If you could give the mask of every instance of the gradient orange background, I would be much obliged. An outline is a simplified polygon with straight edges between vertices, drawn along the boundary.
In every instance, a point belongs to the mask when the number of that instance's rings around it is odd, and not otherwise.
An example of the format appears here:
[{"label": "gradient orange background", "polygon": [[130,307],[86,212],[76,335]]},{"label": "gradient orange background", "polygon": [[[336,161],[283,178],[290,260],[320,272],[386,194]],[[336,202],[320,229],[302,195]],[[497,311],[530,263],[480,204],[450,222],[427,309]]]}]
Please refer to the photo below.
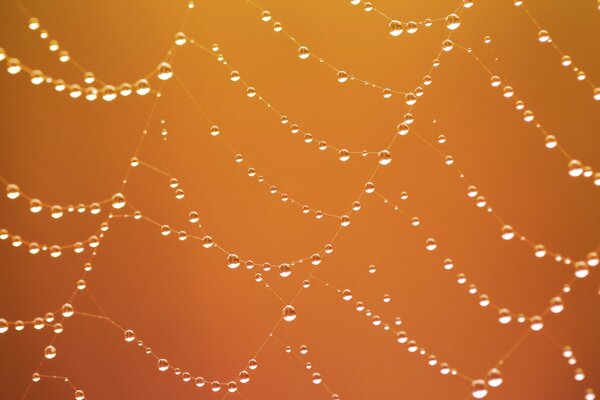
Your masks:
[{"label": "gradient orange background", "polygon": [[[124,219],[113,222],[86,282],[112,319],[136,332],[153,350],[192,374],[227,382],[242,370],[280,316],[282,304],[247,271],[227,269],[222,252],[203,249],[198,242],[163,238],[154,225]],[[450,154],[506,220],[529,238],[579,259],[598,245],[600,234],[599,190],[587,180],[568,178],[565,159],[543,147],[543,140],[489,84],[489,78],[473,60],[456,49],[444,56],[430,87],[414,108],[415,126],[430,141],[443,132],[449,140],[439,148]],[[474,378],[484,377],[527,327],[498,325],[495,312],[482,308],[424,248],[423,236],[376,198],[365,197],[362,209],[335,243],[335,250],[318,268],[316,276],[340,288],[347,287],[385,320],[400,315],[409,334],[434,354]],[[26,73],[15,77],[0,72],[1,98],[0,172],[26,192],[51,204],[87,203],[111,196],[118,188],[149,111],[151,98],[135,96],[110,103],[76,100],[30,84]],[[173,79],[167,83],[140,158],[160,167],[164,158],[215,241],[245,258],[275,263],[311,254],[330,239],[339,221],[310,219],[246,176],[220,140],[210,137],[207,125]],[[379,91],[337,82],[333,73],[312,60],[299,62],[294,45],[261,21],[256,10],[241,0],[199,0],[185,32],[203,44],[219,43],[227,59],[258,92],[302,126],[336,146],[374,150],[386,147],[407,108],[398,96],[384,101]],[[437,238],[442,254],[450,256],[490,298],[518,313],[537,314],[572,276],[572,269],[535,257],[527,246],[501,240],[496,222],[470,202],[456,174],[413,135],[399,138],[391,150],[393,159],[374,179],[379,191],[423,221],[421,229]],[[339,214],[346,212],[372,172],[376,159],[353,156],[347,164],[290,134],[261,104],[244,96],[241,87],[229,81],[226,69],[194,46],[179,48],[173,69],[250,164],[294,199]],[[296,321],[282,326],[276,336],[294,346],[309,345],[308,358],[327,384],[345,400],[386,398],[427,399],[462,399],[471,392],[467,381],[443,376],[356,311],[332,291],[315,281],[298,299]],[[557,135],[561,144],[585,163],[600,168],[600,115],[589,88],[561,66],[557,54],[537,42],[535,26],[510,1],[479,1],[463,14],[455,42],[473,47],[500,76],[508,80],[546,128]],[[159,64],[179,27],[186,1],[30,1],[23,2],[71,55],[108,82],[135,81]],[[391,87],[411,88],[420,83],[447,32],[443,24],[395,39],[388,35],[386,20],[349,5],[348,0],[260,1],[298,40],[340,68]],[[56,341],[57,358],[46,362],[41,373],[66,375],[92,399],[187,399],[223,397],[181,382],[177,376],[157,372],[156,363],[105,321],[74,316]],[[560,342],[571,345],[587,377],[584,383],[574,382],[572,368],[544,334],[532,334],[502,367],[505,383],[487,397],[502,399],[583,399],[584,389],[600,382],[600,321],[597,270],[586,279],[575,284],[562,315],[546,317],[544,329]],[[85,259],[68,252],[58,259],[32,255],[1,242],[0,318],[30,319],[60,306],[71,293]],[[594,0],[560,1],[529,0],[527,7],[592,80],[600,80],[599,14]],[[310,382],[310,372],[272,340],[258,358],[259,367],[240,391],[249,399],[327,399],[328,393]],[[27,239],[50,243],[70,243],[90,236],[104,216],[66,216],[59,220],[29,213],[26,200],[9,201],[2,195],[0,226]],[[28,329],[0,336],[0,399],[20,399],[52,333]],[[1,4],[0,45],[24,63],[57,77],[81,82],[81,73],[71,66],[59,64],[11,2]],[[183,202],[176,201],[165,177],[140,167],[133,171],[125,195],[147,215],[193,234]],[[376,6],[400,20],[445,16],[456,7],[456,1],[377,1]],[[265,273],[275,290],[289,302],[310,270],[301,264],[287,280]],[[59,381],[34,383],[28,399],[73,398],[72,389]],[[84,293],[75,304],[77,311],[99,312]],[[165,118],[170,139],[161,141],[159,119]],[[386,292],[393,298],[389,305],[380,301]],[[485,34],[493,38],[492,46],[482,44]],[[367,273],[368,264],[377,265],[377,274]],[[408,201],[399,201],[402,190],[410,193]]]}]

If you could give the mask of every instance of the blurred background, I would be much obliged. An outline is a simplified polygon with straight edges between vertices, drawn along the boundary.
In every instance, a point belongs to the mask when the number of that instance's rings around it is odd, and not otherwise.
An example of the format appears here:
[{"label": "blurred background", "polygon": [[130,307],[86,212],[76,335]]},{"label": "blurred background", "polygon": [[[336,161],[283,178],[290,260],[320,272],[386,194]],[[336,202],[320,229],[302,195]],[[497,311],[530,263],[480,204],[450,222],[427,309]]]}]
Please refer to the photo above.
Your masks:
[{"label": "blurred background", "polygon": [[[294,304],[299,318],[278,328],[277,337],[295,348],[307,344],[310,371],[272,339],[258,357],[259,367],[239,390],[247,399],[327,399],[330,394],[310,381],[311,372],[319,372],[328,386],[346,400],[393,397],[416,399],[461,399],[470,395],[469,383],[457,377],[443,376],[420,355],[412,354],[353,307],[357,299],[389,322],[399,315],[408,334],[437,357],[473,378],[482,378],[526,330],[526,324],[499,325],[496,313],[483,307],[456,282],[456,273],[442,270],[440,257],[424,251],[424,234],[437,238],[440,253],[451,258],[496,303],[529,315],[539,313],[572,277],[572,268],[535,257],[528,246],[501,240],[497,222],[473,204],[457,174],[413,134],[399,138],[391,149],[393,162],[380,169],[374,181],[379,191],[423,222],[418,233],[403,216],[375,197],[367,197],[314,275],[336,287],[352,289],[356,299],[346,304],[337,293],[314,280]],[[356,83],[339,84],[333,72],[312,59],[299,61],[296,46],[270,27],[278,20],[297,40],[339,68],[387,87],[411,90],[421,82],[448,31],[442,22],[411,35],[389,36],[385,19],[342,0],[300,2],[260,0],[274,17],[268,24],[261,21],[259,11],[242,0],[201,0],[192,13],[185,32],[207,47],[216,42],[228,61],[266,99],[306,130],[336,146],[359,150],[385,149],[408,108],[400,96],[384,99],[381,92]],[[158,354],[195,376],[226,382],[238,376],[280,317],[283,303],[243,268],[230,270],[221,251],[203,249],[199,242],[160,236],[159,227],[129,219],[116,219],[100,248],[86,283],[111,319],[132,330]],[[600,242],[600,195],[589,179],[568,177],[565,158],[543,146],[544,138],[489,83],[489,76],[468,55],[456,49],[443,56],[430,86],[414,108],[415,128],[432,143],[442,133],[448,140],[438,149],[451,155],[500,215],[528,238],[579,260]],[[134,95],[111,102],[74,100],[47,85],[33,86],[25,73],[14,76],[0,71],[0,174],[29,194],[51,204],[91,203],[117,192],[148,115],[153,99]],[[208,135],[208,125],[173,78],[165,86],[139,157],[177,177],[202,225],[218,243],[245,258],[276,263],[310,255],[328,243],[340,224],[337,219],[308,217],[248,176],[221,140]],[[376,157],[355,155],[342,164],[333,151],[316,151],[317,144],[305,144],[255,99],[247,99],[240,84],[230,82],[228,70],[199,49],[188,45],[179,48],[172,68],[231,143],[258,172],[295,200],[334,214],[346,214],[376,165]],[[600,115],[589,86],[576,80],[552,49],[537,42],[537,29],[511,1],[478,2],[464,13],[453,40],[476,51],[485,63],[511,84],[541,122],[572,155],[600,169]],[[24,5],[76,60],[110,83],[133,82],[156,68],[173,42],[186,9],[187,1],[23,1]],[[488,397],[502,399],[583,399],[585,389],[600,383],[600,297],[597,270],[575,283],[561,315],[546,317],[544,329],[561,344],[572,346],[587,380],[577,383],[559,348],[544,333],[531,334],[501,368],[505,383]],[[172,375],[158,372],[156,362],[105,321],[77,316],[65,321],[65,331],[56,338],[57,358],[44,363],[41,373],[67,376],[92,399],[222,398]],[[1,241],[0,318],[30,320],[62,305],[72,292],[87,256],[65,252],[61,257],[35,256]],[[559,1],[527,0],[528,7],[555,40],[593,80],[600,80],[599,12],[595,0]],[[66,215],[60,219],[29,213],[26,199],[10,201],[3,195],[0,201],[0,226],[33,241],[62,244],[88,239],[106,215]],[[24,63],[71,82],[82,82],[82,73],[70,64],[60,64],[12,1],[0,4],[0,46]],[[47,328],[39,332],[29,328],[0,335],[0,399],[20,399],[53,333]],[[133,169],[124,195],[146,215],[192,234],[200,231],[187,221],[188,207],[174,197],[168,178],[145,168]],[[444,17],[457,7],[457,0],[404,1],[380,0],[374,5],[400,21]],[[263,275],[287,303],[292,299],[311,268],[303,262],[284,280],[273,271]],[[27,399],[72,399],[74,390],[60,381],[43,380],[31,387]],[[84,292],[74,302],[78,311],[100,313]]]}]

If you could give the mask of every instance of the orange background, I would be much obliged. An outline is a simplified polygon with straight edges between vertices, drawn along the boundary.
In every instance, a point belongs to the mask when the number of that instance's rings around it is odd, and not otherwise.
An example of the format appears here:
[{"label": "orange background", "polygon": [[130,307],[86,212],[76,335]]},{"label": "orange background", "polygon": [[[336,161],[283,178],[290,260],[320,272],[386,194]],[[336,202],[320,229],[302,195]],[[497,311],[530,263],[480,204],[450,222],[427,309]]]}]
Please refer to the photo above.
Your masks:
[{"label": "orange background", "polygon": [[[382,167],[374,181],[379,191],[423,221],[420,232],[376,198],[367,197],[315,274],[338,288],[352,287],[355,296],[388,321],[401,315],[407,332],[429,351],[471,377],[482,378],[527,328],[519,325],[501,326],[494,311],[482,308],[441,266],[440,257],[424,252],[424,232],[436,237],[442,254],[450,257],[495,302],[517,312],[537,314],[572,276],[572,269],[534,256],[529,246],[501,241],[496,221],[474,206],[453,170],[413,135],[396,140],[390,166]],[[247,271],[227,269],[222,252],[203,249],[197,241],[163,238],[155,225],[118,218],[103,241],[86,282],[111,319],[132,330],[157,353],[196,376],[225,381],[237,377],[280,316],[282,304]],[[452,156],[501,216],[529,238],[579,259],[599,244],[598,189],[587,180],[568,177],[565,159],[543,147],[543,139],[489,83],[489,78],[471,58],[456,49],[446,55],[414,111],[416,128],[431,142],[442,132],[449,140],[438,148]],[[74,100],[45,86],[34,87],[25,73],[14,77],[1,71],[0,172],[26,192],[51,204],[87,203],[108,197],[117,191],[150,109],[151,97],[133,96],[110,103]],[[309,255],[327,243],[339,225],[335,219],[315,220],[274,196],[236,165],[224,143],[208,134],[208,126],[173,79],[167,83],[140,157],[163,169],[163,158],[215,241],[245,258],[276,263]],[[185,32],[203,44],[218,43],[229,62],[269,101],[305,129],[341,148],[378,150],[387,146],[407,108],[398,95],[384,101],[380,92],[354,83],[337,84],[334,73],[312,60],[298,61],[295,46],[260,20],[259,12],[241,0],[198,1]],[[346,163],[291,134],[261,104],[244,96],[241,85],[230,83],[226,69],[200,50],[187,46],[179,49],[173,68],[247,162],[294,199],[337,214],[346,213],[375,166],[375,158],[355,155]],[[412,399],[462,399],[470,393],[467,381],[441,375],[420,356],[409,353],[331,290],[314,280],[295,305],[299,317],[275,332],[286,344],[310,346],[307,359],[342,399],[373,399],[391,396]],[[567,150],[586,163],[600,169],[600,116],[589,87],[560,65],[559,55],[536,41],[536,28],[510,1],[480,2],[464,12],[454,41],[471,47],[508,82]],[[181,23],[185,1],[30,1],[24,3],[71,55],[108,82],[135,81],[159,64]],[[261,1],[300,42],[338,67],[390,87],[405,89],[418,85],[448,32],[440,23],[411,36],[390,37],[385,20],[349,5],[347,0]],[[92,399],[222,398],[156,369],[156,363],[105,321],[76,316],[67,321],[56,343],[58,357],[45,363],[41,373],[66,375]],[[586,279],[575,284],[562,315],[546,317],[544,329],[561,343],[570,344],[587,376],[585,383],[574,382],[572,368],[544,333],[532,334],[501,368],[505,383],[488,397],[507,399],[582,399],[585,388],[600,382],[600,321],[597,270]],[[44,255],[33,256],[1,242],[0,318],[29,319],[59,307],[71,293],[86,258],[67,252],[57,260]],[[593,0],[561,1],[530,0],[527,6],[554,38],[593,79],[599,80],[600,42],[596,4]],[[326,399],[329,394],[310,382],[310,372],[272,340],[258,358],[259,367],[239,391],[249,399]],[[1,227],[38,242],[67,243],[87,239],[105,216],[66,216],[59,220],[29,213],[26,200],[11,201],[0,199]],[[20,399],[52,335],[49,328],[39,332],[29,328],[0,336],[0,399]],[[81,73],[70,65],[60,65],[12,2],[1,4],[0,45],[24,63],[57,77],[81,83]],[[126,198],[146,215],[193,234],[184,203],[175,199],[167,178],[142,167],[132,172]],[[457,1],[379,1],[375,6],[401,20],[446,16]],[[301,263],[285,281],[273,272],[264,275],[287,302],[293,297],[310,268]],[[72,389],[59,381],[43,380],[32,387],[28,399],[73,398]],[[76,310],[99,313],[84,293],[75,301]],[[160,139],[160,118],[169,130],[168,141]],[[492,35],[492,45],[483,45],[484,35]],[[375,275],[366,272],[369,264],[378,266]],[[392,296],[390,304],[381,302],[384,292]],[[399,200],[401,191],[409,192],[409,200]]]}]

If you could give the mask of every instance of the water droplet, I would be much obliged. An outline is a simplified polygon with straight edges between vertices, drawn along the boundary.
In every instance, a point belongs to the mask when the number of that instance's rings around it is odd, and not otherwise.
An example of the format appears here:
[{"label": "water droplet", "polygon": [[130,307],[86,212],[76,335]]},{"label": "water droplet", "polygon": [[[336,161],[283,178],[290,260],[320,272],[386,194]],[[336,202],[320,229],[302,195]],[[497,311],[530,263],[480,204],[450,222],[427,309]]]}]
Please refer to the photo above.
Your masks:
[{"label": "water droplet", "polygon": [[56,349],[53,345],[49,345],[45,347],[44,353],[44,357],[47,359],[52,359],[56,357],[56,353],[57,353]]},{"label": "water droplet", "polygon": [[197,212],[193,211],[191,211],[188,216],[188,221],[191,223],[197,223],[199,220],[199,215]]},{"label": "water droplet", "polygon": [[28,26],[30,30],[37,30],[40,26],[39,20],[37,18],[33,17],[29,19]]},{"label": "water droplet", "polygon": [[145,79],[141,79],[137,81],[136,81],[135,85],[134,85],[136,93],[139,95],[143,96],[149,93],[150,91],[150,86],[147,80]]},{"label": "water droplet", "polygon": [[18,73],[21,72],[22,68],[21,64],[19,60],[15,58],[9,58],[7,61],[7,71],[8,73],[13,75]]},{"label": "water droplet", "polygon": [[44,82],[45,78],[43,74],[40,70],[32,70],[30,74],[30,80],[32,84],[37,85],[38,85]]},{"label": "water droplet", "polygon": [[290,265],[286,263],[279,265],[279,274],[280,276],[285,278],[290,276],[292,272]]},{"label": "water droplet", "polygon": [[448,52],[452,50],[454,45],[452,41],[448,39],[447,39],[442,42],[442,49],[444,52]]},{"label": "water droplet", "polygon": [[502,233],[501,234],[502,239],[506,240],[510,240],[514,238],[515,234],[514,229],[509,225],[504,225],[501,230]]},{"label": "water droplet", "polygon": [[455,14],[451,14],[446,17],[445,23],[446,21],[446,27],[450,30],[456,30],[460,25],[460,18]]},{"label": "water droplet", "polygon": [[170,79],[173,75],[173,73],[172,68],[170,64],[166,62],[162,62],[158,65],[157,70],[157,77],[161,80],[166,80]]},{"label": "water droplet", "polygon": [[418,29],[418,26],[416,22],[414,21],[410,21],[406,23],[406,29],[407,33],[412,34],[416,33]]},{"label": "water droplet", "polygon": [[319,373],[313,373],[312,377],[312,381],[314,384],[318,384],[322,383],[322,378]]},{"label": "water droplet", "polygon": [[65,303],[61,308],[61,315],[62,313],[63,317],[68,318],[74,315],[74,309],[72,305],[68,303]]},{"label": "water droplet", "polygon": [[416,104],[417,98],[415,94],[411,93],[407,93],[405,96],[405,103],[410,106]]},{"label": "water droplet", "polygon": [[426,241],[426,249],[429,251],[434,251],[436,248],[437,250],[437,245],[435,239],[431,238],[428,238]]},{"label": "water droplet", "polygon": [[258,365],[257,360],[255,359],[250,359],[248,363],[248,368],[252,370],[253,370],[257,369]]},{"label": "water droplet", "polygon": [[478,379],[473,381],[471,387],[472,392],[471,390],[472,397],[476,398],[477,399],[481,399],[487,396],[488,392],[487,386],[485,382],[486,381],[480,380],[482,379]]},{"label": "water droplet", "polygon": [[350,289],[346,289],[342,291],[342,299],[346,301],[348,301],[352,299],[352,293]]},{"label": "water droplet", "polygon": [[232,269],[235,269],[239,267],[240,263],[240,258],[235,254],[229,254],[227,258],[227,266]]},{"label": "water droplet", "polygon": [[124,333],[124,340],[127,342],[132,342],[134,339],[135,341],[135,333],[131,330],[126,330]]},{"label": "water droplet", "polygon": [[595,252],[590,252],[586,257],[586,262],[588,266],[593,267],[598,266],[600,262],[599,254],[598,253],[594,251]]},{"label": "water droplet", "polygon": [[159,371],[163,372],[168,370],[169,368],[169,364],[167,360],[165,359],[159,359],[157,363],[157,364]]},{"label": "water droplet", "polygon": [[574,273],[577,278],[583,278],[587,277],[589,273],[589,269],[587,263],[583,261],[579,261],[574,264]]},{"label": "water droplet", "polygon": [[346,215],[344,215],[340,217],[340,224],[342,227],[346,227],[350,225],[350,218]]},{"label": "water droplet", "polygon": [[337,81],[341,83],[343,83],[347,82],[348,78],[348,76],[346,72],[344,71],[338,71],[337,74]]},{"label": "water droplet", "polygon": [[550,311],[557,314],[563,311],[564,309],[564,303],[561,297],[555,296],[557,297],[553,297],[550,301]]},{"label": "water droplet", "polygon": [[20,189],[17,185],[13,184],[8,184],[6,188],[6,197],[12,200],[17,199],[20,195]]},{"label": "water droplet", "polygon": [[239,373],[239,382],[241,383],[245,383],[249,382],[250,378],[250,376],[248,372],[244,370]]},{"label": "water droplet", "polygon": [[393,36],[399,36],[403,31],[402,23],[400,21],[394,20],[389,23],[388,28],[389,34]]},{"label": "water droplet", "polygon": [[206,248],[211,248],[214,244],[212,237],[208,236],[204,236],[202,239],[203,247]]},{"label": "water droplet", "polygon": [[339,160],[343,162],[348,161],[350,157],[349,151],[345,149],[341,149],[340,151],[339,149],[338,156]]},{"label": "water droplet", "polygon": [[541,316],[534,316],[530,318],[530,329],[534,331],[540,331],[543,327],[543,321]]},{"label": "water droplet", "polygon": [[303,46],[301,46],[298,50],[298,57],[303,60],[308,58],[310,56],[310,52],[307,47]]},{"label": "water droplet", "polygon": [[387,150],[383,150],[378,153],[379,163],[381,165],[387,165],[391,163],[392,159],[390,152]]},{"label": "water droplet", "polygon": [[120,193],[117,193],[112,196],[112,207],[116,209],[120,209],[124,207],[125,205],[125,199],[124,195]]},{"label": "water droplet", "polygon": [[311,257],[311,263],[314,265],[318,265],[320,264],[322,260],[320,255],[318,254],[313,254]]},{"label": "water droplet", "polygon": [[539,258],[541,258],[545,256],[547,252],[545,246],[540,244],[534,246],[534,255]]},{"label": "water droplet", "polygon": [[33,320],[33,325],[34,329],[39,330],[43,329],[45,325],[44,319],[40,317],[38,317]]},{"label": "water droplet", "polygon": [[290,305],[286,305],[283,309],[283,318],[285,321],[290,322],[296,319],[296,311],[294,307]]},{"label": "water droplet", "polygon": [[177,46],[181,46],[187,43],[187,39],[186,35],[183,32],[179,32],[175,34],[175,43]]},{"label": "water droplet", "polygon": [[7,332],[9,328],[8,321],[4,319],[0,319],[0,334]]},{"label": "water droplet", "polygon": [[569,175],[573,177],[577,177],[583,174],[583,167],[582,163],[578,160],[570,160],[568,164],[569,171]]}]

